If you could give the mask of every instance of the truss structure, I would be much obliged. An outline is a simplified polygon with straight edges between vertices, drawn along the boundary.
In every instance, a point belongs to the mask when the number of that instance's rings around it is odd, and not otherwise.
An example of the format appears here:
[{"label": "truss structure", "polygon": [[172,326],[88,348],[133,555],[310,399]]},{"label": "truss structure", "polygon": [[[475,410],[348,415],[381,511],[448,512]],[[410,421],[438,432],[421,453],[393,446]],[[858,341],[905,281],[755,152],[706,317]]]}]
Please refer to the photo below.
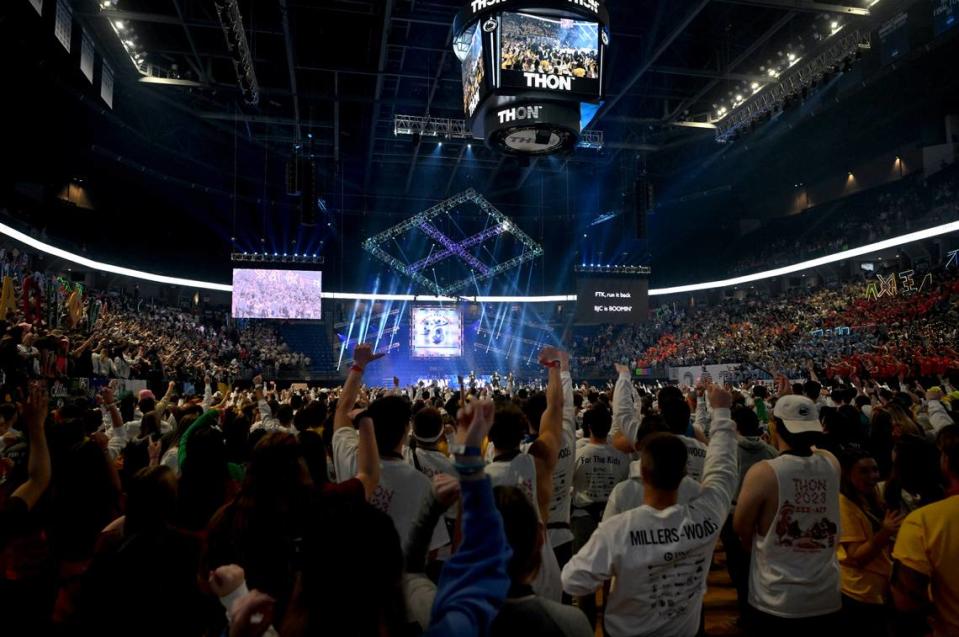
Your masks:
[{"label": "truss structure", "polygon": [[[474,189],[468,189],[364,241],[362,248],[391,268],[441,297],[445,297],[478,282],[490,279],[541,256],[544,249]],[[458,207],[470,202],[489,215],[490,222],[485,229],[460,240],[456,240],[443,233],[434,223],[435,218],[454,212]],[[384,245],[410,232],[422,232],[440,248],[415,261],[405,263],[387,252]],[[494,264],[485,263],[475,256],[475,249],[489,240],[502,235],[512,236],[523,248],[520,254],[506,261]],[[450,259],[455,259],[464,265],[469,274],[444,286],[422,274],[426,268]]]},{"label": "truss structure", "polygon": [[855,28],[836,35],[828,45],[813,57],[801,60],[780,75],[777,82],[767,86],[722,118],[714,121],[717,141],[725,142],[755,122],[781,109],[787,101],[802,94],[831,74],[838,72],[843,65],[854,60],[859,52],[870,47],[870,34],[867,29]]},{"label": "truss structure", "polygon": [[320,265],[324,264],[325,260],[323,256],[315,254],[299,254],[256,252],[233,252],[231,255],[231,261],[235,263],[256,263],[261,264],[280,263],[287,264],[291,263],[296,264],[313,264]]},{"label": "truss structure", "polygon": [[603,273],[633,275],[647,275],[651,274],[651,268],[647,266],[633,266],[611,265],[589,265],[585,266],[575,266],[574,271],[577,273]]}]

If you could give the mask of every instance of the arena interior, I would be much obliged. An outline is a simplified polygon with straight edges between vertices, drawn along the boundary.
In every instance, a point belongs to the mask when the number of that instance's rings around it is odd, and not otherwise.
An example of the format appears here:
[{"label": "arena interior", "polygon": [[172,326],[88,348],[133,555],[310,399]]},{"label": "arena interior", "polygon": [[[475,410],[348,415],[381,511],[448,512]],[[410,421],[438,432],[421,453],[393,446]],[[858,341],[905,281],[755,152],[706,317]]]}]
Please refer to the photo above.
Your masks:
[{"label": "arena interior", "polygon": [[0,603],[4,635],[243,637],[598,637],[762,635],[959,636],[959,0],[5,0],[0,8],[0,53],[4,82],[0,192]]}]

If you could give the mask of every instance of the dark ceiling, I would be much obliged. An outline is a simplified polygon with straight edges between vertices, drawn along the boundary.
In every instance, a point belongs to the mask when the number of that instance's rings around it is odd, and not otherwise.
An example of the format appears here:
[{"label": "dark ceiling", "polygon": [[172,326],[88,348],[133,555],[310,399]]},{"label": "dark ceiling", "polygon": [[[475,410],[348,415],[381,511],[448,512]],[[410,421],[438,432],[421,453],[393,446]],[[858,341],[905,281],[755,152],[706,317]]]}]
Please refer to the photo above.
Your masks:
[{"label": "dark ceiling", "polygon": [[[701,120],[757,81],[787,53],[808,50],[833,21],[857,21],[834,6],[806,0],[608,0],[612,29],[609,96],[592,128],[605,132],[606,148],[525,163],[501,156],[479,144],[447,139],[442,145],[392,133],[395,114],[462,118],[461,66],[451,50],[451,22],[464,0],[239,0],[260,91],[258,106],[244,104],[212,0],[122,0],[103,9],[96,0],[71,0],[75,21],[93,36],[97,52],[118,74],[113,110],[98,100],[98,90],[77,72],[78,45],[68,57],[52,36],[52,0],[39,18],[26,0],[7,0],[0,12],[0,53],[8,82],[20,94],[3,123],[18,164],[4,178],[8,191],[24,192],[23,183],[39,182],[46,190],[77,176],[84,178],[96,211],[72,210],[39,221],[94,247],[101,231],[113,250],[139,260],[155,258],[142,236],[161,241],[164,250],[189,254],[204,246],[206,258],[169,264],[168,271],[213,267],[221,279],[230,249],[324,251],[344,286],[354,285],[347,271],[358,254],[360,240],[471,186],[480,192],[546,247],[547,259],[596,251],[607,261],[647,262],[654,248],[647,245],[596,249],[602,238],[588,224],[604,210],[620,210],[638,165],[646,165],[664,192],[676,197],[698,189],[688,175],[707,153],[719,153],[712,131],[675,125],[688,120]],[[304,144],[318,161],[330,212],[315,229],[298,226],[294,202],[284,195],[284,166],[296,143]],[[121,20],[158,74],[168,74],[191,86],[143,84],[109,22]],[[538,264],[543,289],[550,287],[548,268]],[[871,0],[842,0],[846,6],[864,8]]]}]

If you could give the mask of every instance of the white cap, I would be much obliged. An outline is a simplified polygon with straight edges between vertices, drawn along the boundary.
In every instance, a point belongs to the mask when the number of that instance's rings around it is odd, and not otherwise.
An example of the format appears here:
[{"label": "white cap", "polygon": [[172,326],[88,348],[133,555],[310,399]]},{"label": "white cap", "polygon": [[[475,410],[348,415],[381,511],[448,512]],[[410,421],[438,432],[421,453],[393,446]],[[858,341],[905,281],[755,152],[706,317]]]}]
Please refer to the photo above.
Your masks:
[{"label": "white cap", "polygon": [[816,404],[806,396],[792,395],[786,395],[781,397],[776,401],[773,413],[775,417],[782,420],[787,430],[791,433],[795,434],[809,432],[815,432],[822,433],[823,429],[818,416],[818,410]]}]

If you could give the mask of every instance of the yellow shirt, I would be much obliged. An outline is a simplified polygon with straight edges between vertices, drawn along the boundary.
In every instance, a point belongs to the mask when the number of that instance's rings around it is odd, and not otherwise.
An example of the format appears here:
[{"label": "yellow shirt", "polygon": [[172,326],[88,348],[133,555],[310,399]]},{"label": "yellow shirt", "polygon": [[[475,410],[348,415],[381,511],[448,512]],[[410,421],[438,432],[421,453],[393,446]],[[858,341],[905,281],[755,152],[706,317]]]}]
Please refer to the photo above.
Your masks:
[{"label": "yellow shirt", "polygon": [[905,566],[930,577],[932,598],[937,618],[943,625],[942,634],[959,634],[959,495],[954,495],[938,502],[918,509],[907,516],[900,529],[892,556]]},{"label": "yellow shirt", "polygon": [[847,555],[846,548],[847,544],[856,544],[869,541],[875,534],[869,519],[861,508],[841,493],[839,499],[840,511],[840,536],[838,541],[837,552],[841,573],[841,590],[843,594],[862,603],[873,604],[883,604],[888,598],[889,581],[892,569],[892,562],[887,547],[863,567],[853,566],[846,564]]}]

